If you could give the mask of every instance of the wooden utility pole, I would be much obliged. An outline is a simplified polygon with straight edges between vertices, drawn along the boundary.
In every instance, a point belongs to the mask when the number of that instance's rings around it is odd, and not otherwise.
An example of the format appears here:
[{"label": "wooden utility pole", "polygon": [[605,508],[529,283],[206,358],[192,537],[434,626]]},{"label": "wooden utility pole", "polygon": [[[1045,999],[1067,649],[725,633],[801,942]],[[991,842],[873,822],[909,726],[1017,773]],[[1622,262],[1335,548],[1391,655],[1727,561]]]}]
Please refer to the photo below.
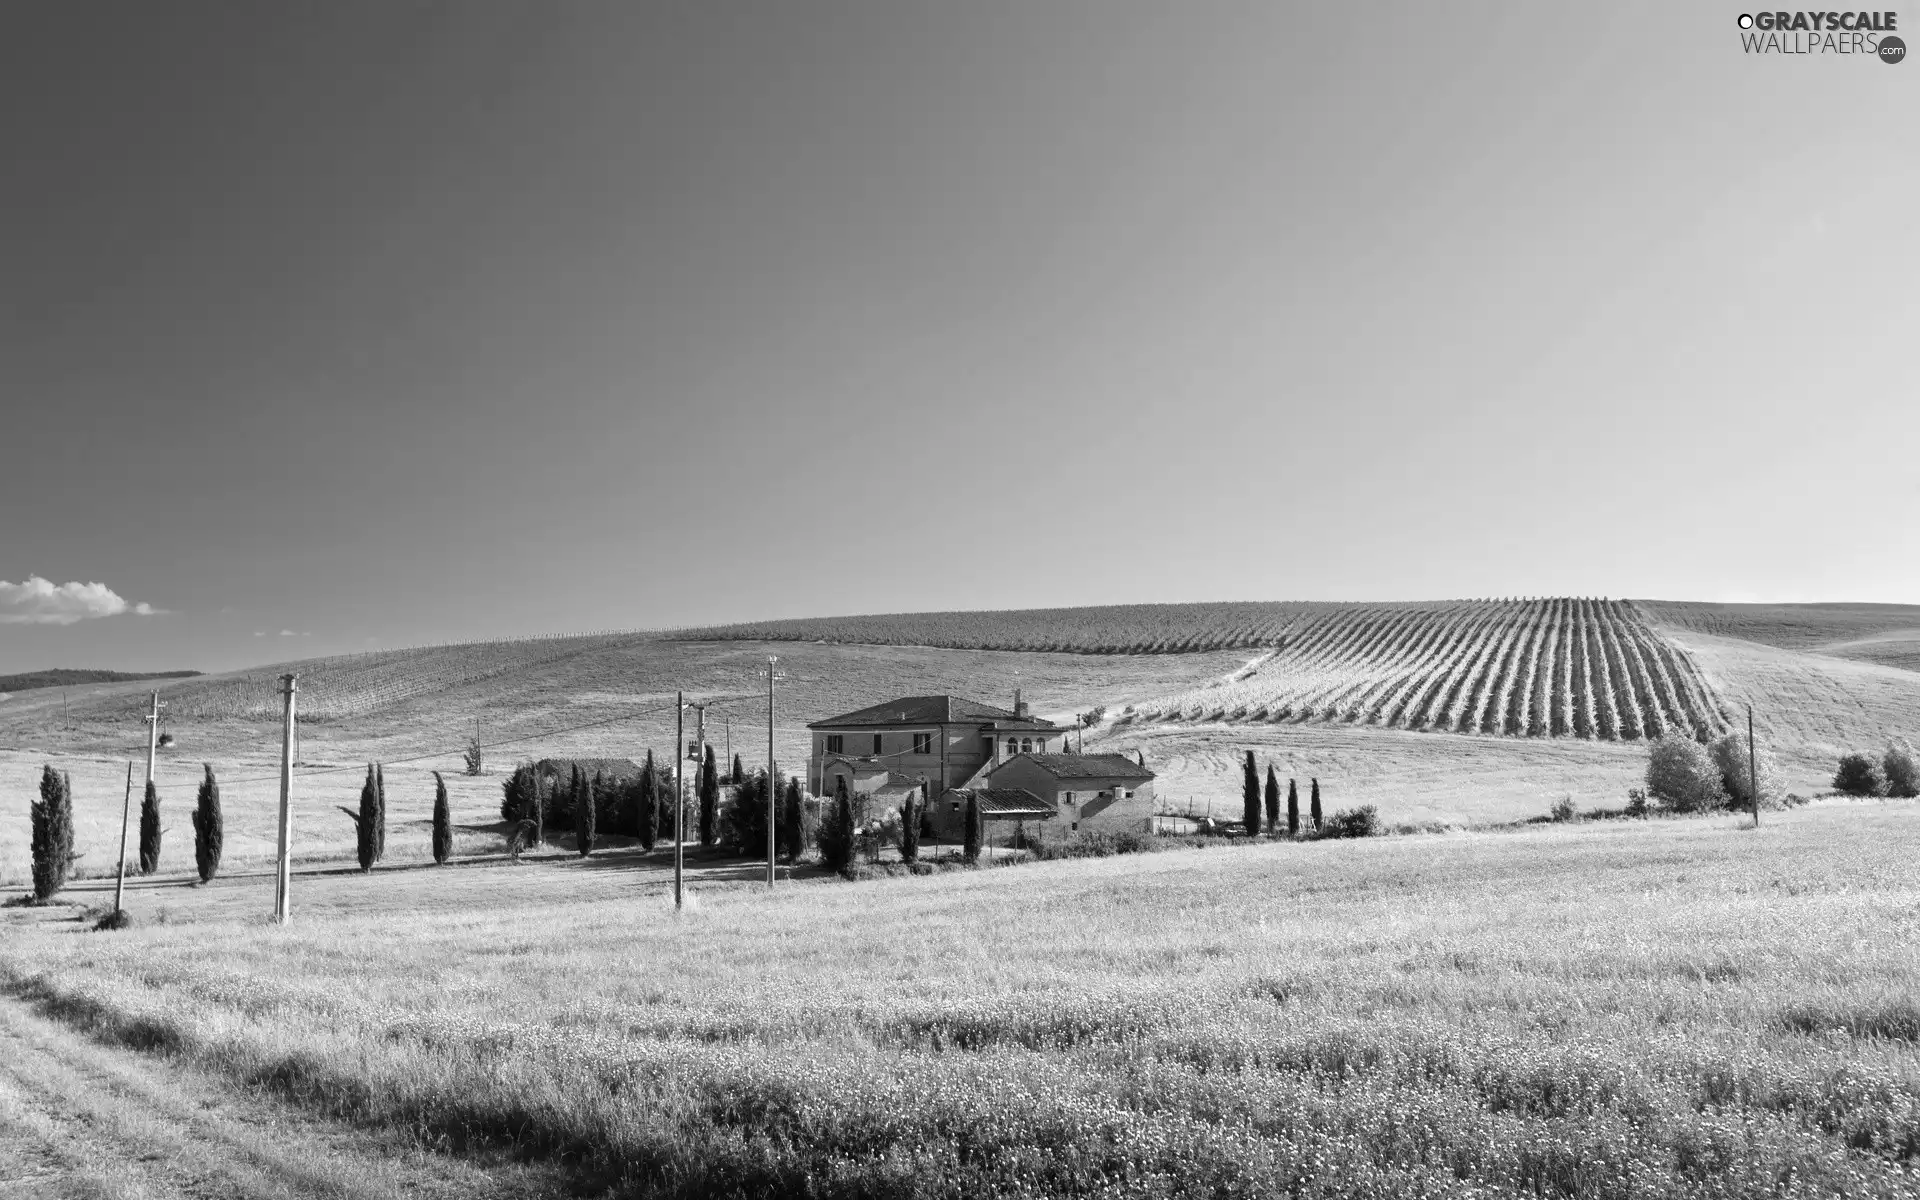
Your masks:
[{"label": "wooden utility pole", "polygon": [[681,909],[683,902],[682,876],[683,868],[683,831],[682,826],[685,807],[684,778],[684,764],[686,757],[684,733],[684,715],[685,709],[684,692],[676,692],[675,812],[674,819],[674,895],[676,910]]},{"label": "wooden utility pole", "polygon": [[143,719],[149,726],[149,744],[146,771],[146,781],[150,786],[154,781],[160,703],[157,692],[151,693],[151,710]]},{"label": "wooden utility pole", "polygon": [[130,813],[131,782],[134,768],[133,762],[129,759],[127,771],[125,794],[123,801],[123,815],[122,836],[120,840],[120,853],[117,874],[114,907],[115,914],[121,913],[122,907],[126,859],[126,851]]},{"label": "wooden utility pole", "polygon": [[767,868],[766,883],[772,889],[776,880],[776,833],[778,806],[778,784],[775,773],[774,741],[775,729],[774,689],[778,656],[768,656],[768,669],[767,714],[768,724]]},{"label": "wooden utility pole", "polygon": [[290,673],[282,676],[284,705],[279,819],[278,854],[277,858],[275,920],[283,926],[290,922],[290,864],[292,829],[291,788],[294,731],[296,717],[295,700],[297,689],[297,676]]},{"label": "wooden utility pole", "polygon": [[1757,775],[1757,754],[1754,736],[1754,720],[1752,706],[1750,702],[1747,706],[1748,711],[1749,739],[1749,767],[1753,814],[1756,830],[1760,824],[1760,782]]}]

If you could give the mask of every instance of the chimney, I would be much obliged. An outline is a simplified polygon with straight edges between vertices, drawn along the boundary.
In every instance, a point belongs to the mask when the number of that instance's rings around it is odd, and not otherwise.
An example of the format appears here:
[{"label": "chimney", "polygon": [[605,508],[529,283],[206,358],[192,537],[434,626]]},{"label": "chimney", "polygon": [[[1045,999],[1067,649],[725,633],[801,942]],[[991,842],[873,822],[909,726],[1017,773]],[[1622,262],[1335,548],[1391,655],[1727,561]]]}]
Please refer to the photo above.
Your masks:
[{"label": "chimney", "polygon": [[1029,707],[1021,697],[1021,690],[1016,687],[1014,710],[1016,717],[1025,718],[1029,716]]}]

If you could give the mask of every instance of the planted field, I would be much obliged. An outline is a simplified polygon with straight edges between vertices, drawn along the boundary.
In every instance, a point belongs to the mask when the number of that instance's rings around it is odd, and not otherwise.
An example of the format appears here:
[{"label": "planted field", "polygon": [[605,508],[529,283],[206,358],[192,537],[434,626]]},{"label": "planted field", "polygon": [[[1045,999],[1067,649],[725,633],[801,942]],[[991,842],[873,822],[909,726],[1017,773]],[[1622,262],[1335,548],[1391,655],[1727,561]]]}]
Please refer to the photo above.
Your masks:
[{"label": "planted field", "polygon": [[1920,1187],[1920,957],[1913,936],[1920,809],[1884,801],[1773,814],[1757,834],[1732,817],[1542,827],[1519,833],[1220,848],[866,883],[703,891],[685,914],[623,872],[526,865],[489,872],[522,884],[465,888],[457,905],[441,904],[444,871],[397,872],[336,880],[365,900],[307,914],[286,931],[219,916],[218,889],[181,891],[168,922],[116,936],[88,934],[50,910],[4,910],[0,985],[47,1016],[236,1085],[424,1143],[566,1165],[593,1194],[750,1196],[1569,1197],[1912,1197]]},{"label": "planted field", "polygon": [[1299,615],[1276,639],[1276,649],[1228,679],[1136,707],[1131,721],[1327,722],[1498,735],[1621,741],[1716,734],[1727,724],[1721,706],[1688,654],[1652,628],[1634,604],[1622,600],[1554,599],[1330,606]]}]

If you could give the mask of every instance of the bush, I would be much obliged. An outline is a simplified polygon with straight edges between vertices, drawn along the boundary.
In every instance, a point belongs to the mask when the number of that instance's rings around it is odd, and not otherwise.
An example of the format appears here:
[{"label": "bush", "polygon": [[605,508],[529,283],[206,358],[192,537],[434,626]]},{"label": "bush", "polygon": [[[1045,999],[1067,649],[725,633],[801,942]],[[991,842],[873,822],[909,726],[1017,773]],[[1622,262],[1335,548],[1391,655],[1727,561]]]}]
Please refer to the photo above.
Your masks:
[{"label": "bush", "polygon": [[39,801],[30,801],[32,881],[34,898],[45,901],[65,887],[73,858],[73,829],[70,779],[63,773],[55,772],[49,763],[43,767]]},{"label": "bush", "polygon": [[1325,821],[1315,836],[1322,839],[1366,838],[1379,835],[1380,826],[1377,810],[1374,805],[1364,805],[1357,808],[1337,811]]},{"label": "bush", "polygon": [[748,858],[760,858],[766,851],[768,779],[763,771],[757,771],[735,787],[732,801],[725,808],[722,819],[725,840],[735,853]]},{"label": "bush", "polygon": [[1623,809],[1626,816],[1640,818],[1648,815],[1649,809],[1647,791],[1643,788],[1629,789],[1627,806]]},{"label": "bush", "polygon": [[210,764],[204,764],[205,775],[198,792],[193,817],[196,866],[199,877],[203,883],[211,881],[217,873],[223,849],[223,816],[218,785]]},{"label": "bush", "polygon": [[[1744,735],[1729,732],[1712,742],[1708,751],[1720,773],[1728,805],[1743,810],[1751,809],[1754,802],[1754,793],[1749,776],[1749,747]],[[1758,748],[1755,756],[1760,782],[1759,795],[1762,806],[1778,807],[1784,792],[1778,780],[1777,768],[1765,748]]]},{"label": "bush", "polygon": [[1150,836],[1130,830],[1112,832],[1095,831],[1056,841],[1044,841],[1038,836],[1029,836],[1027,847],[1035,861],[1048,861],[1073,858],[1106,857],[1124,854],[1144,853],[1157,848]]},{"label": "bush", "polygon": [[1555,822],[1569,822],[1575,820],[1577,815],[1577,810],[1571,795],[1567,795],[1552,805],[1550,809],[1550,819]]},{"label": "bush", "polygon": [[1682,812],[1704,811],[1725,807],[1727,797],[1720,771],[1706,747],[1688,738],[1669,737],[1656,740],[1650,747],[1646,781],[1647,793],[1673,811]]},{"label": "bush", "polygon": [[921,806],[915,803],[915,797],[910,794],[902,806],[900,817],[899,842],[900,857],[903,862],[911,863],[917,860],[918,856],[922,817],[920,811]]},{"label": "bush", "polygon": [[1912,747],[1902,740],[1897,740],[1889,744],[1883,758],[1882,765],[1886,795],[1897,798],[1920,798],[1920,763],[1916,763]]},{"label": "bush", "polygon": [[1849,796],[1878,796],[1885,793],[1887,782],[1880,765],[1864,754],[1848,754],[1840,759],[1833,784],[1836,790]]}]

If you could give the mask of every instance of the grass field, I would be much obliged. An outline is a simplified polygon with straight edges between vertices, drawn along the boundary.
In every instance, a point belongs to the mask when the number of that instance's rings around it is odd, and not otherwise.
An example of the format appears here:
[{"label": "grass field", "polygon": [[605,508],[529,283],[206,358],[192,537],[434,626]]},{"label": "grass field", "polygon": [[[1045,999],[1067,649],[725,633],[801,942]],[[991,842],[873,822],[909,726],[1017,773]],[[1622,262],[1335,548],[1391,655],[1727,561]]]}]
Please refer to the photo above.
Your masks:
[{"label": "grass field", "polygon": [[1920,880],[1920,807],[1905,802],[1829,803],[1770,817],[1758,833],[1731,817],[1537,827],[1523,832],[1209,849],[862,883],[707,889],[677,917],[657,887],[622,871],[515,867],[518,887],[461,887],[458,903],[442,903],[444,872],[364,878],[365,908],[322,908],[288,931],[226,916],[215,889],[186,889],[168,922],[121,935],[91,935],[55,910],[8,909],[0,981],[40,1013],[267,1098],[458,1151],[514,1149],[631,1194],[879,1196],[1084,1195],[1241,1196],[1913,1196],[1920,1187]]}]

